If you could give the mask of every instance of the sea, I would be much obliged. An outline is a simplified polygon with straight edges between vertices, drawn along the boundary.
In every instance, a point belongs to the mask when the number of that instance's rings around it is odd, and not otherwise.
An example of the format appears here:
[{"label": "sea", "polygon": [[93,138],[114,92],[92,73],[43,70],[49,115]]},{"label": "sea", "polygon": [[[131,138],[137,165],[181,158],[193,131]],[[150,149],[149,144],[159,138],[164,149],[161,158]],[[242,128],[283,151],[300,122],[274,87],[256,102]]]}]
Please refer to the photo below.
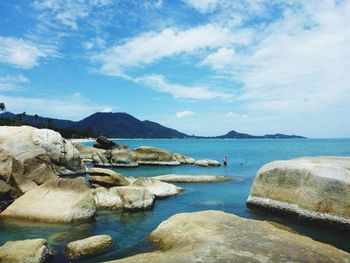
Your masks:
[{"label": "sea", "polygon": [[[45,238],[56,252],[52,262],[67,262],[62,253],[65,246],[68,242],[100,234],[109,234],[115,241],[113,247],[108,253],[83,260],[78,262],[97,262],[116,259],[152,250],[154,246],[145,239],[161,222],[178,213],[192,212],[204,210],[220,210],[246,218],[271,221],[284,225],[296,232],[322,242],[327,243],[346,251],[350,252],[350,234],[346,231],[323,225],[319,225],[304,221],[292,216],[281,215],[263,211],[246,208],[246,201],[256,174],[260,167],[269,162],[307,156],[350,156],[350,139],[222,139],[140,139],[126,140],[115,140],[119,144],[127,144],[131,149],[141,146],[153,146],[163,148],[198,159],[208,158],[221,161],[226,154],[228,161],[228,165],[219,167],[200,167],[192,165],[172,166],[143,166],[136,168],[122,168],[113,170],[126,176],[143,177],[167,174],[190,174],[223,175],[231,177],[232,181],[217,183],[183,184],[176,184],[186,190],[178,195],[162,199],[156,200],[153,209],[144,211],[130,212],[103,210],[98,211],[93,221],[81,224],[71,225],[33,223],[11,220],[0,221],[0,245],[9,240],[20,240],[32,238]],[[92,146],[91,141],[83,144]]]}]

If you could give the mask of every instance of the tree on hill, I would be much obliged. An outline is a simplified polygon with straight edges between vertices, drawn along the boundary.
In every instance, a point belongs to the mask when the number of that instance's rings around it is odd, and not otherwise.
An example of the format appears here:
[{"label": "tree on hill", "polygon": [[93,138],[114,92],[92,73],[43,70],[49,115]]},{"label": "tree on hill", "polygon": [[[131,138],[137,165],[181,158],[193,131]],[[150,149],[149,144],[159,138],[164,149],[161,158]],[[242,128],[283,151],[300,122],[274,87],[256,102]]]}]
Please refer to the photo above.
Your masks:
[{"label": "tree on hill", "polygon": [[0,105],[0,110],[1,112],[6,111],[6,108],[5,103],[1,102]]}]

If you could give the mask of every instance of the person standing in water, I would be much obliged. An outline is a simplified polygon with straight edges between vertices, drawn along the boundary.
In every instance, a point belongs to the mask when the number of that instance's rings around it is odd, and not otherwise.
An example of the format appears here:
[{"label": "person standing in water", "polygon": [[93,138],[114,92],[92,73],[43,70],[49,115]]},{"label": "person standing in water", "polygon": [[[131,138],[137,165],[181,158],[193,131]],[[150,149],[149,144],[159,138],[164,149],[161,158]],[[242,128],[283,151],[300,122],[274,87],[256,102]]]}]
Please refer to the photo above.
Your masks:
[{"label": "person standing in water", "polygon": [[227,156],[225,155],[223,159],[223,162],[224,166],[227,166],[227,161],[228,163],[227,158]]}]

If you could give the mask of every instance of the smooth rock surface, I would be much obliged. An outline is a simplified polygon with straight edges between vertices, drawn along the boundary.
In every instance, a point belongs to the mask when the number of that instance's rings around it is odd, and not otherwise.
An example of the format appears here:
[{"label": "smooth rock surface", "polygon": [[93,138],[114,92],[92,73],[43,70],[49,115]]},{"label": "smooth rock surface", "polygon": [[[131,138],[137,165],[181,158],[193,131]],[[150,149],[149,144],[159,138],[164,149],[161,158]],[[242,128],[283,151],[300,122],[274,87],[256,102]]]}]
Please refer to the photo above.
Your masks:
[{"label": "smooth rock surface", "polygon": [[150,252],[136,255],[111,262],[175,262],[179,263],[196,262],[226,263],[239,262],[310,262],[325,263],[350,262],[350,254],[326,244],[315,241],[309,238],[278,229],[267,222],[241,218],[232,214],[221,212],[223,211],[204,211],[200,212],[178,214],[161,223],[149,236],[148,239],[154,242],[160,249]]},{"label": "smooth rock surface", "polygon": [[182,191],[183,189],[174,185],[151,178],[143,177],[145,178],[137,178],[132,184],[132,186],[139,186],[144,187],[155,196],[161,198],[163,198],[169,196],[175,195]]},{"label": "smooth rock surface", "polygon": [[75,179],[53,179],[27,192],[16,200],[0,214],[0,218],[14,218],[40,221],[64,223],[79,221],[84,221],[90,219],[94,214],[96,209],[94,200],[85,182],[84,178],[80,177]]},{"label": "smooth rock surface", "polygon": [[144,146],[137,148],[134,150],[136,158],[137,163],[140,165],[170,165],[168,166],[180,165],[180,162],[176,159],[172,153],[164,149],[153,147],[149,147]]},{"label": "smooth rock surface", "polygon": [[163,175],[151,177],[153,178],[163,182],[182,183],[210,183],[221,182],[230,181],[231,177],[227,176],[223,176],[205,175],[193,175],[173,174],[169,174],[167,175]]},{"label": "smooth rock surface", "polygon": [[263,166],[257,173],[254,183],[247,201],[248,206],[255,207],[263,207],[285,212],[290,212],[310,219],[350,225],[350,157],[304,157],[306,158],[293,159],[285,161],[275,161]]},{"label": "smooth rock surface", "polygon": [[179,164],[193,164],[195,163],[195,159],[184,155],[178,153],[174,153],[174,157],[181,163]]},{"label": "smooth rock surface", "polygon": [[0,247],[0,262],[9,263],[42,263],[46,262],[52,256],[54,252],[48,245],[46,239],[37,238],[39,239],[33,239],[14,241],[8,241]]},{"label": "smooth rock surface", "polygon": [[91,175],[89,178],[90,182],[98,184],[114,186],[124,186],[129,185],[129,182],[124,176],[109,169],[99,168],[91,168],[86,171]]},{"label": "smooth rock surface", "polygon": [[99,254],[112,246],[113,242],[113,239],[108,235],[97,235],[95,236],[89,237],[84,239],[71,242],[66,246],[65,250],[65,254],[69,259],[74,260],[83,258]]},{"label": "smooth rock surface", "polygon": [[216,161],[217,160],[204,159],[202,160],[198,160],[194,162],[195,165],[207,167],[212,166],[219,166],[221,165],[220,162]]},{"label": "smooth rock surface", "polygon": [[91,190],[94,197],[97,208],[113,209],[136,210],[142,210],[152,208],[155,196],[145,187],[130,186],[123,186],[119,187],[113,187],[109,189],[101,187],[96,188]]},{"label": "smooth rock surface", "polygon": [[130,150],[126,149],[115,149],[111,151],[111,165],[115,167],[137,167],[138,165],[138,163],[136,161],[136,156],[134,152]]}]

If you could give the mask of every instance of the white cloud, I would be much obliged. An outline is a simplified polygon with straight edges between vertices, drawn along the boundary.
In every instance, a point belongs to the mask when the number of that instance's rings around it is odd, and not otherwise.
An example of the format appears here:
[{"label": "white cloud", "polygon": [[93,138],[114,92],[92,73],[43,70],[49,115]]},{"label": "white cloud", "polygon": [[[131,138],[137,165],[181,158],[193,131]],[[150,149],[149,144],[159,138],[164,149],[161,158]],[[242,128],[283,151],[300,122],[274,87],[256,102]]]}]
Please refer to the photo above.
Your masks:
[{"label": "white cloud", "polygon": [[7,75],[3,77],[0,76],[0,91],[13,90],[18,89],[18,88],[20,84],[29,83],[30,81],[28,78],[22,75],[13,76],[9,75]]},{"label": "white cloud", "polygon": [[[79,120],[95,112],[97,112],[104,108],[108,108],[108,105],[99,105],[92,103],[92,102],[80,97],[71,96],[56,98],[52,98],[48,99],[44,98],[31,98],[19,96],[10,96],[0,95],[0,101],[5,103],[6,107],[8,111],[16,113],[25,111],[29,114],[38,114],[42,116],[52,117],[57,118],[63,118],[75,120]],[[48,108],[50,110],[48,113]]]},{"label": "white cloud", "polygon": [[38,65],[41,58],[46,58],[50,56],[57,56],[56,52],[55,47],[46,45],[38,45],[26,40],[20,39],[22,38],[4,37],[0,36],[0,63],[9,64],[16,67],[27,69],[31,68]]},{"label": "white cloud", "polygon": [[233,112],[228,112],[225,116],[231,119],[245,119],[249,117],[249,115],[245,114],[240,114]]},{"label": "white cloud", "polygon": [[176,117],[179,118],[184,118],[189,117],[195,115],[195,113],[191,111],[186,110],[184,111],[176,112]]},{"label": "white cloud", "polygon": [[206,49],[217,48],[239,43],[248,43],[251,34],[247,31],[243,33],[239,32],[233,33],[227,29],[213,24],[207,24],[207,25],[191,28],[187,30],[180,30],[176,28],[167,28],[159,32],[148,32],[127,40],[122,44],[111,47],[93,57],[94,61],[102,64],[101,72],[108,75],[114,75],[118,76],[122,74],[126,68],[135,67],[139,67],[156,62],[164,58],[184,53],[193,53],[200,50]]},{"label": "white cloud", "polygon": [[113,112],[113,109],[109,107],[107,108],[105,108],[101,111],[107,113]]},{"label": "white cloud", "polygon": [[215,9],[219,2],[219,0],[183,0],[185,3],[194,8],[199,12],[205,14],[205,13],[209,13],[213,11]]},{"label": "white cloud", "polygon": [[177,84],[169,83],[166,80],[163,75],[148,75],[136,79],[133,81],[144,84],[158,91],[172,94],[175,98],[179,98],[201,100],[219,99],[226,100],[230,100],[234,97],[231,94],[219,91],[212,90],[206,87],[196,86],[186,86]]},{"label": "white cloud", "polygon": [[218,70],[222,69],[230,65],[232,65],[234,59],[235,51],[231,48],[224,48],[226,47],[218,49],[215,53],[213,53],[208,55],[200,64],[203,65],[208,65],[212,67],[213,69]]}]

